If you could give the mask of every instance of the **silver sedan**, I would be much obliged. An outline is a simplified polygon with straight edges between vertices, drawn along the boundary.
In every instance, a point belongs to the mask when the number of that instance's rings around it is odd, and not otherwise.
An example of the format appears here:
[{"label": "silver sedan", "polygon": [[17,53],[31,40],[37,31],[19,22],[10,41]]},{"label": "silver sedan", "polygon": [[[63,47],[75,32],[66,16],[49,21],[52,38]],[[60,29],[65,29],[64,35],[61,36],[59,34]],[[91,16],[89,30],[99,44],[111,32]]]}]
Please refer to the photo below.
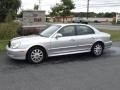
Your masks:
[{"label": "silver sedan", "polygon": [[111,47],[112,43],[111,39],[110,41],[111,36],[109,34],[102,32],[99,31],[95,28],[89,25],[83,24],[55,24],[50,26],[42,32],[37,35],[24,36],[20,37],[14,38],[11,40],[10,41],[6,48],[7,48],[7,52],[8,56],[14,59],[23,60],[27,60],[32,63],[39,63],[46,59],[48,57],[64,55],[71,54],[81,53],[90,52],[92,55],[97,56],[101,56],[103,53],[104,49],[109,48]]}]

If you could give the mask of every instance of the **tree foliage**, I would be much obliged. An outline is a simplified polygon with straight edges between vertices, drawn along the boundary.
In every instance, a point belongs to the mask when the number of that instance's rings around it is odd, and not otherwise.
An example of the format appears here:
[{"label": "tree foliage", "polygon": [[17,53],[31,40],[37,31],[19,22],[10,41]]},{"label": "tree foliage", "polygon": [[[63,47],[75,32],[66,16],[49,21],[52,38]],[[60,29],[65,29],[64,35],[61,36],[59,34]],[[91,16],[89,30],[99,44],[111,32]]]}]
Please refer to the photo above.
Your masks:
[{"label": "tree foliage", "polygon": [[[71,10],[75,8],[73,3],[72,0],[61,0],[61,3],[60,4],[56,4],[55,6],[51,8],[52,12],[51,11],[50,16],[62,16],[63,18],[67,16],[70,16],[71,12]],[[64,20],[63,19],[63,21],[64,21]]]},{"label": "tree foliage", "polygon": [[23,11],[21,11],[21,12],[17,14],[17,18],[22,18],[23,16]]},{"label": "tree foliage", "polygon": [[[7,18],[8,14],[10,14],[12,15],[12,19],[13,17],[14,19],[17,14],[17,11],[19,8],[21,4],[21,0],[0,0],[0,22],[2,22],[6,19],[4,18]],[[10,16],[11,15],[9,15],[9,16]]]},{"label": "tree foliage", "polygon": [[[89,12],[89,17],[93,17],[104,18],[104,17],[107,18],[112,18],[116,16],[116,13],[115,12],[107,13],[109,12],[104,13],[101,13]],[[72,15],[76,17],[85,17],[87,13],[85,12],[78,12],[80,13],[76,12],[72,12]]]},{"label": "tree foliage", "polygon": [[62,2],[62,8],[61,12],[62,12],[61,14],[64,18],[64,16],[68,16],[72,13],[70,11],[75,8],[73,2],[70,0],[61,0]]},{"label": "tree foliage", "polygon": [[63,8],[63,6],[59,4],[56,4],[55,6],[51,8],[52,12],[51,11],[50,16],[60,16],[61,14],[60,10],[61,12]]},{"label": "tree foliage", "polygon": [[39,9],[39,5],[34,4],[36,5],[34,5],[34,10],[38,10]]}]

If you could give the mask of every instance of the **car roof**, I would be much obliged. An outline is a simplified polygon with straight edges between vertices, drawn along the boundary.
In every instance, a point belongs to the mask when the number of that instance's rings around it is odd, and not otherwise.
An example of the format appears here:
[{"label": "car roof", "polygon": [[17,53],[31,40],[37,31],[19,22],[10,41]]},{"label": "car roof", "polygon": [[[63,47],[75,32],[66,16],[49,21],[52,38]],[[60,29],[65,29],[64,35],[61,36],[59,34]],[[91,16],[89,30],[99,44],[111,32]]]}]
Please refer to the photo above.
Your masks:
[{"label": "car roof", "polygon": [[85,24],[73,23],[70,23],[66,24],[52,24],[55,25],[65,26],[72,25],[81,25],[90,26],[92,25]]},{"label": "car roof", "polygon": [[55,25],[59,25],[63,27],[65,26],[72,25],[82,25],[87,26],[91,28],[96,32],[99,32],[99,30],[95,28],[95,27],[88,24],[75,23],[69,23],[67,24],[52,24]]}]

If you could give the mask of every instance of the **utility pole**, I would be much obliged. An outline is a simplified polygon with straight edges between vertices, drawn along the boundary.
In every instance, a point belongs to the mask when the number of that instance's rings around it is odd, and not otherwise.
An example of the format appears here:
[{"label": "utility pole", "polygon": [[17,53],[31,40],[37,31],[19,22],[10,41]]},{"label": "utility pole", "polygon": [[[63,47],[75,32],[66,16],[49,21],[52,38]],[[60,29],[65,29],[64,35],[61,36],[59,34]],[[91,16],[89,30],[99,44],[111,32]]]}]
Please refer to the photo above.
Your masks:
[{"label": "utility pole", "polygon": [[89,14],[89,1],[91,0],[87,0],[87,10],[86,17],[88,20]]},{"label": "utility pole", "polygon": [[116,13],[116,22],[117,24],[118,17],[118,13]]},{"label": "utility pole", "polygon": [[41,10],[41,0],[39,0],[39,10]]}]

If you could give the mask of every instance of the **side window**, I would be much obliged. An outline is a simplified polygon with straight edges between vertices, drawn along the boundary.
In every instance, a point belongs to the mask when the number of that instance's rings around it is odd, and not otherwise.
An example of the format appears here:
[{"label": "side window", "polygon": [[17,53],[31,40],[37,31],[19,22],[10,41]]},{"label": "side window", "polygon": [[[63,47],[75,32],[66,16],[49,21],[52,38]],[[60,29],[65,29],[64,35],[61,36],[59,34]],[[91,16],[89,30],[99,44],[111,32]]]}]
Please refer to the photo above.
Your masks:
[{"label": "side window", "polygon": [[74,36],[75,34],[75,27],[73,26],[65,26],[67,27],[63,27],[58,33],[60,33],[64,36],[62,37],[69,36]]},{"label": "side window", "polygon": [[80,25],[81,26],[76,26],[77,31],[77,35],[81,35],[94,34],[95,33],[94,30],[93,30],[89,27],[88,26]]}]

